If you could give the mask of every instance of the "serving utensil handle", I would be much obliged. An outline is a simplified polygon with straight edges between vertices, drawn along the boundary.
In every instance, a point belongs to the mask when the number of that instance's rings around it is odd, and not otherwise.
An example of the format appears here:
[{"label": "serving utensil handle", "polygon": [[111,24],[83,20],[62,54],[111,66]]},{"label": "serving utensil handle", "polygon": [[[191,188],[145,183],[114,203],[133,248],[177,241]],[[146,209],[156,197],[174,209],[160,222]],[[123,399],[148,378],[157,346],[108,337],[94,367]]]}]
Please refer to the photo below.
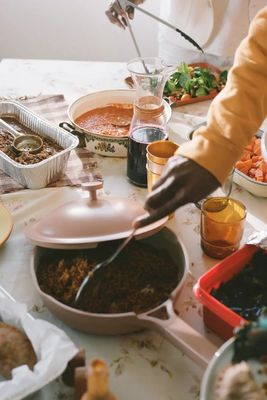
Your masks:
[{"label": "serving utensil handle", "polygon": [[164,306],[166,310],[165,317],[167,313],[167,319],[161,319],[161,317],[145,313],[136,316],[144,327],[155,329],[164,337],[176,347],[182,351],[199,365],[202,367],[206,368],[209,362],[218,349],[219,348],[212,343],[189,325],[174,313],[173,308],[172,301],[168,300]]},{"label": "serving utensil handle", "polygon": [[82,132],[77,130],[76,127],[67,122],[61,122],[60,124],[59,122],[59,127],[63,128],[65,130],[73,135],[78,137],[79,141],[79,143],[78,147],[81,148],[85,148],[86,146],[85,134]]},{"label": "serving utensil handle", "polygon": [[0,119],[0,126],[3,128],[12,135],[13,138],[15,138],[25,135],[22,133],[17,131],[17,130],[7,123],[1,118]]}]

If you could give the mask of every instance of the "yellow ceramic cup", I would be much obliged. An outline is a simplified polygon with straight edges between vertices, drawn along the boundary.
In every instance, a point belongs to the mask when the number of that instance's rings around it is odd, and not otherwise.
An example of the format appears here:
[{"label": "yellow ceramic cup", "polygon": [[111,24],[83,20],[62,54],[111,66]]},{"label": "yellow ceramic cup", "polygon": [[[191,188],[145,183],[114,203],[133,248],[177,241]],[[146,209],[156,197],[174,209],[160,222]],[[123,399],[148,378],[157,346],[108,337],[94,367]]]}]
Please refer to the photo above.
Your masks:
[{"label": "yellow ceramic cup", "polygon": [[175,143],[170,141],[165,141],[156,141],[148,144],[147,149],[147,171],[148,191],[151,192],[153,184],[159,179],[164,169],[164,168],[170,157],[174,155],[179,146]]},{"label": "yellow ceramic cup", "polygon": [[239,201],[232,198],[224,197],[207,198],[202,204],[201,213],[201,247],[206,254],[214,258],[222,259],[236,251],[238,249],[243,233],[246,215],[246,206]]},{"label": "yellow ceramic cup", "polygon": [[147,147],[147,154],[149,159],[156,164],[165,165],[170,157],[172,157],[179,146],[175,143],[170,141],[166,141],[160,140],[162,141],[157,141],[150,143]]},{"label": "yellow ceramic cup", "polygon": [[146,165],[147,173],[147,182],[148,192],[151,192],[153,186],[160,177],[160,174],[153,173],[149,168],[147,163]]}]

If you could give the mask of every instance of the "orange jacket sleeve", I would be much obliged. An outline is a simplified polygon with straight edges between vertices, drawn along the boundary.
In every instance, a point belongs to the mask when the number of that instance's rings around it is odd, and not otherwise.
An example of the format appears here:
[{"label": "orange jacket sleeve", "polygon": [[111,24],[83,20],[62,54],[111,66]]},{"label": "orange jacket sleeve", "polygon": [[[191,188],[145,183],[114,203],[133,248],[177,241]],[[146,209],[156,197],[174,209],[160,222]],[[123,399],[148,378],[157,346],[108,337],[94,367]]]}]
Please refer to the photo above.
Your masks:
[{"label": "orange jacket sleeve", "polygon": [[223,184],[234,165],[239,159],[244,148],[249,142],[260,126],[267,114],[267,7],[264,7],[252,21],[248,36],[241,43],[236,53],[233,67],[229,72],[226,86],[212,102],[207,117],[207,126],[199,128],[194,134],[193,140],[180,146],[177,153],[193,160],[208,170]]}]

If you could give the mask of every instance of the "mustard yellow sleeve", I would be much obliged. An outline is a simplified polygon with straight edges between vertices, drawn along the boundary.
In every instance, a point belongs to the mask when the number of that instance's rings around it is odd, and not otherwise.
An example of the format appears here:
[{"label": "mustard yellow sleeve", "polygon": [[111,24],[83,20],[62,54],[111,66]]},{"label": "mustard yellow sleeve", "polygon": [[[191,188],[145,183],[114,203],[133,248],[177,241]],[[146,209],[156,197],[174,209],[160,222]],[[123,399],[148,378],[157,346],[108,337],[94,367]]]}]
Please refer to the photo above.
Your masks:
[{"label": "mustard yellow sleeve", "polygon": [[207,117],[207,126],[199,128],[194,134],[193,140],[181,145],[177,153],[193,160],[208,170],[222,183],[227,177],[236,162],[240,159],[243,149],[249,142],[267,115],[267,7],[264,7],[256,16],[251,24],[248,36],[241,43],[236,53],[233,66],[229,72],[226,86],[212,102]]}]

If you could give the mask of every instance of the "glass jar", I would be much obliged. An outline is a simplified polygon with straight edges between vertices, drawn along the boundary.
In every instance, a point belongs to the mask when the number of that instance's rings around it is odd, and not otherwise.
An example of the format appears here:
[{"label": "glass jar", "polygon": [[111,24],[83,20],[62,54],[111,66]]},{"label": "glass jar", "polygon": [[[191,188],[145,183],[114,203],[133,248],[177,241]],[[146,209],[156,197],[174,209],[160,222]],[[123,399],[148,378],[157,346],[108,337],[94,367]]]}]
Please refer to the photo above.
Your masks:
[{"label": "glass jar", "polygon": [[128,69],[131,74],[134,83],[135,91],[134,113],[129,132],[127,171],[127,175],[130,181],[137,185],[147,187],[146,156],[146,148],[148,143],[160,140],[166,140],[168,136],[166,128],[167,123],[163,100],[163,91],[167,77],[176,69],[165,65],[159,57],[147,57],[145,58],[137,58],[130,61],[127,65]]},{"label": "glass jar", "polygon": [[147,187],[146,155],[146,148],[149,143],[161,140],[167,140],[168,136],[166,126],[166,117],[164,111],[164,107],[162,99],[152,96],[148,96],[138,100],[140,101],[134,105],[134,113],[129,132],[128,152],[127,165],[127,175],[130,181],[135,184],[140,186]]}]

